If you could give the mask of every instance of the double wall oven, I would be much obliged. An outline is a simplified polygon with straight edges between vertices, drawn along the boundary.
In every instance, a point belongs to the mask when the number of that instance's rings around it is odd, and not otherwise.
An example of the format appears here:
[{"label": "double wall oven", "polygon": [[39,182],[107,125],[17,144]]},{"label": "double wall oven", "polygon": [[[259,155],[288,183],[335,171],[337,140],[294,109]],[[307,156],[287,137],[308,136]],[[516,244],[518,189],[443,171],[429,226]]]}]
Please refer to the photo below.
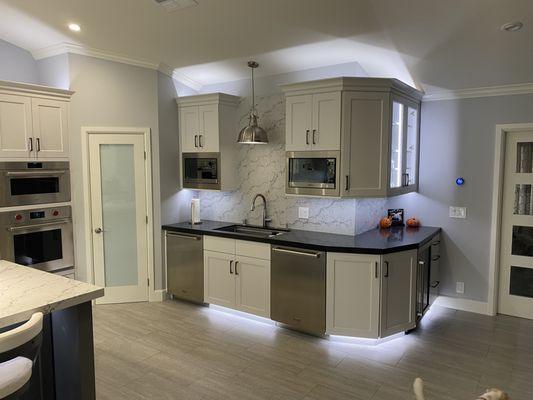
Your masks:
[{"label": "double wall oven", "polygon": [[340,197],[340,192],[339,181],[340,155],[340,151],[303,151],[299,152],[286,152],[287,166],[286,194],[317,196],[327,196]]},{"label": "double wall oven", "polygon": [[70,205],[51,206],[51,203],[65,203],[70,201],[70,174],[68,162],[0,162],[0,257],[6,260],[45,271],[63,274],[74,266],[73,233],[71,210]]}]

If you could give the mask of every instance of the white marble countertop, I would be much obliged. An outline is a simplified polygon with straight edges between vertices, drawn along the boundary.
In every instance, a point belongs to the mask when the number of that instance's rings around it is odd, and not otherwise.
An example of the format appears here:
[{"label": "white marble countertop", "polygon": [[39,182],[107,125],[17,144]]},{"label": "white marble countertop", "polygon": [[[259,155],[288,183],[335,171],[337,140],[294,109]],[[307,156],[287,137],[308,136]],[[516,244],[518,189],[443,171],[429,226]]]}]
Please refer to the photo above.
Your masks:
[{"label": "white marble countertop", "polygon": [[49,313],[53,311],[67,308],[104,296],[104,289],[93,285],[45,272],[6,261],[0,259],[0,328],[27,320],[35,312]]}]

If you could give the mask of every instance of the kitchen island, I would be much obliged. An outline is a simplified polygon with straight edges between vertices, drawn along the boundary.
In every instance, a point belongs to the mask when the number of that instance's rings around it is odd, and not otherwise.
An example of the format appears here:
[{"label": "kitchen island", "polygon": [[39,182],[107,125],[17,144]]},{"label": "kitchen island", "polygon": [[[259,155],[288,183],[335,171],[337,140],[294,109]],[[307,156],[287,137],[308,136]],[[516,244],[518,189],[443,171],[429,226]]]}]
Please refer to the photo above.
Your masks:
[{"label": "kitchen island", "polygon": [[[95,399],[95,384],[92,315],[91,300],[104,296],[104,289],[93,285],[1,260],[0,265],[0,332],[10,329],[28,320],[34,312],[44,313],[43,330],[43,339],[41,353],[41,375],[43,399]],[[32,386],[31,391],[36,391],[36,387]]]}]

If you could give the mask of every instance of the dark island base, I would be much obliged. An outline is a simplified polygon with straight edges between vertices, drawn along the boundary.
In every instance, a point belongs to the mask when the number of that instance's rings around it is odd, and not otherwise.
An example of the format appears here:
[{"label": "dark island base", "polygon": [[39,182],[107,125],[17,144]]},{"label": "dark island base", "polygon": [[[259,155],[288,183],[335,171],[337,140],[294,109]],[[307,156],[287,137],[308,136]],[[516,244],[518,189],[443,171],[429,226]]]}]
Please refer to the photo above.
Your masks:
[{"label": "dark island base", "polygon": [[[42,334],[33,341],[10,352],[0,355],[0,363],[21,354],[31,359],[35,353],[35,348],[41,341],[41,360],[35,364],[28,392],[19,399],[22,400],[82,400],[95,400],[95,380],[92,312],[91,301],[44,315],[43,328]],[[1,329],[5,331],[13,328],[14,326]],[[40,383],[42,387],[42,398],[40,394]]]}]

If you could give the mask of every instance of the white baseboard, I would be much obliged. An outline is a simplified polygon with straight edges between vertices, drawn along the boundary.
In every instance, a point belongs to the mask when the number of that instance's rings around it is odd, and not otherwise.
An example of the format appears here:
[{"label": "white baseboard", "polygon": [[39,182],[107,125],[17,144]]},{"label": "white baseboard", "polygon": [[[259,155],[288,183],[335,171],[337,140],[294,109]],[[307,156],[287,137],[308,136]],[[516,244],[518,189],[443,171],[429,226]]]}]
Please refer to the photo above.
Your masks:
[{"label": "white baseboard", "polygon": [[155,290],[153,296],[151,296],[149,301],[152,302],[160,302],[165,300],[168,298],[167,293],[168,292],[164,289],[160,290]]},{"label": "white baseboard", "polygon": [[481,314],[490,315],[488,308],[488,303],[469,299],[462,298],[458,298],[446,296],[439,296],[436,300],[434,304],[441,306],[458,310],[476,313]]}]

